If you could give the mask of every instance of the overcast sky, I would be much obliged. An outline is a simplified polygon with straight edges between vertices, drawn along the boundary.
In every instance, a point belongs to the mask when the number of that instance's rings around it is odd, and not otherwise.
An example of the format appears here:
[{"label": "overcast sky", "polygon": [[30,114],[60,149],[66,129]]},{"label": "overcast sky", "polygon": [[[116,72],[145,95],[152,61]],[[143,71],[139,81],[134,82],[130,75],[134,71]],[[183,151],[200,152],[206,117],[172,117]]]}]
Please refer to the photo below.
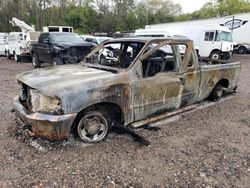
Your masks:
[{"label": "overcast sky", "polygon": [[209,1],[210,0],[173,0],[174,3],[177,3],[181,4],[182,8],[184,13],[191,13],[195,11],[196,10],[197,10],[202,7],[205,3]]}]

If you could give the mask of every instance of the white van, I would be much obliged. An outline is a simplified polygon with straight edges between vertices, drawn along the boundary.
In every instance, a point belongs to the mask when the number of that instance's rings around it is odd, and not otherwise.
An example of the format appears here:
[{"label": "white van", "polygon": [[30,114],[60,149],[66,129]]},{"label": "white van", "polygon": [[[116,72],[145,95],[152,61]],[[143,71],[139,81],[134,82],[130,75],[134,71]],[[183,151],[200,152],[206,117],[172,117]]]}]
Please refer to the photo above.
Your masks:
[{"label": "white van", "polygon": [[6,51],[7,55],[6,55],[9,60],[12,57],[14,57],[15,61],[17,62],[21,61],[22,57],[27,56],[29,56],[29,51],[26,45],[26,39],[25,41],[26,36],[23,35],[22,32],[10,32],[7,39],[7,47]]},{"label": "white van", "polygon": [[225,26],[213,25],[208,25],[194,24],[188,23],[190,24],[185,24],[185,22],[179,22],[177,23],[168,23],[164,24],[148,25],[144,28],[149,29],[165,29],[167,30],[172,29],[181,32],[190,39],[193,40],[195,47],[196,45],[199,49],[199,53],[201,57],[209,57],[213,59],[226,59],[230,58],[233,51],[233,43],[232,34],[230,30],[226,27]]},{"label": "white van", "polygon": [[0,56],[5,56],[6,54],[5,55],[5,50],[7,42],[7,40],[6,42],[8,34],[6,33],[0,33]]}]

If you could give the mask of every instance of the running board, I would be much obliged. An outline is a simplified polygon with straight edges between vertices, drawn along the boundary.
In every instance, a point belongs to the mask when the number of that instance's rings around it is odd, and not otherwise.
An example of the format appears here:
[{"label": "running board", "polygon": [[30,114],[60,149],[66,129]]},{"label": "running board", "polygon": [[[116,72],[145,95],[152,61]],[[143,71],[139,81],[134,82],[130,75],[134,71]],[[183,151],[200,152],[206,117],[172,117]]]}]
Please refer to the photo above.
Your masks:
[{"label": "running board", "polygon": [[167,112],[163,114],[156,116],[155,116],[151,118],[135,122],[130,124],[129,127],[132,128],[138,128],[148,124],[153,123],[160,120],[171,117],[171,116],[178,115],[178,114],[193,110],[194,109],[198,106],[196,105],[189,105],[191,106],[184,107],[179,109],[175,111]]}]

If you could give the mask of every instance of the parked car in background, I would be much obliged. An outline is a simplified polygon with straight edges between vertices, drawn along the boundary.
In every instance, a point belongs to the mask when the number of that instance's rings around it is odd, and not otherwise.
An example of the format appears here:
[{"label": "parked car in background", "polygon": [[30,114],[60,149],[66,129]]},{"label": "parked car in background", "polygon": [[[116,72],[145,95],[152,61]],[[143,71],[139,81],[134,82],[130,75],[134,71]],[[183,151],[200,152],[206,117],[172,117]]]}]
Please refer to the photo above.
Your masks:
[{"label": "parked car in background", "polygon": [[38,42],[32,45],[30,50],[31,52],[32,59],[32,63],[35,68],[41,67],[42,62],[46,62],[55,65],[72,64],[80,62],[92,49],[95,45],[92,43],[87,42],[82,39],[79,34],[68,32],[43,32],[45,33],[41,33]]},{"label": "parked car in background", "polygon": [[81,35],[81,36],[85,41],[94,43],[98,45],[99,44],[105,41],[112,39],[111,37],[101,37],[97,36],[85,35]]},{"label": "parked car in background", "polygon": [[7,39],[8,33],[0,33],[0,56],[5,56],[6,54],[6,50],[5,52],[7,41]]},{"label": "parked car in background", "polygon": [[30,55],[29,53],[29,49],[27,47],[25,37],[22,32],[10,32],[7,38],[6,53],[7,58],[10,59],[12,57],[14,57],[15,61],[17,62],[21,61],[23,57],[26,57]]}]

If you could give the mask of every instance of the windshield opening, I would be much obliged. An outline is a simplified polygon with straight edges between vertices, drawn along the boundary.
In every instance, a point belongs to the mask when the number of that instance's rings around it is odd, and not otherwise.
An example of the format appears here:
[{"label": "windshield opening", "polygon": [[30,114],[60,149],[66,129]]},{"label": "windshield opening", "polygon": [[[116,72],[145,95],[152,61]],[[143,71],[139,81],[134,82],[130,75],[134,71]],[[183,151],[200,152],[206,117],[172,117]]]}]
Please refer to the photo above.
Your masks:
[{"label": "windshield opening", "polygon": [[64,34],[65,33],[60,34],[56,33],[58,34],[53,34],[52,41],[58,43],[74,43],[74,42],[78,43],[82,41],[84,40],[78,35],[73,33],[68,34],[70,33]]},{"label": "windshield opening", "polygon": [[144,43],[140,42],[126,41],[122,42],[106,43],[103,47],[93,54],[89,56],[86,57],[83,62],[95,65],[101,65],[109,67],[125,69],[128,68],[138,54],[141,50],[144,45]]},{"label": "windshield opening", "polygon": [[220,32],[216,31],[216,34],[215,41],[225,41],[232,42],[233,41],[232,37],[232,33],[231,32],[227,32],[221,31]]}]

